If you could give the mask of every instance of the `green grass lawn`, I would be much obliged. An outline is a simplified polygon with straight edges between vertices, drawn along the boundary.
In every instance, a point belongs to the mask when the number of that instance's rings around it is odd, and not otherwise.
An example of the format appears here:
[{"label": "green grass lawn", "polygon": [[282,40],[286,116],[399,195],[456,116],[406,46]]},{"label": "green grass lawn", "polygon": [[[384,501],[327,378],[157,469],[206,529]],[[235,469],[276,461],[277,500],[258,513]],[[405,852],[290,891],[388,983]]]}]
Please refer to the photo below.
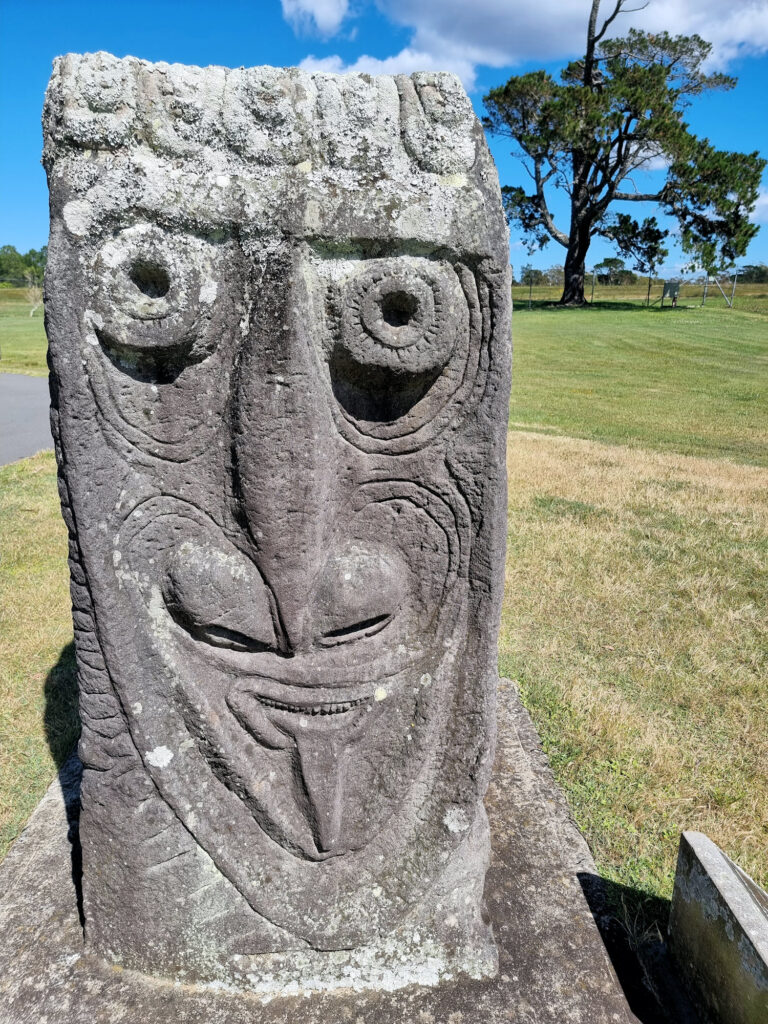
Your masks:
[{"label": "green grass lawn", "polygon": [[74,670],[71,647],[72,636],[67,565],[67,536],[58,505],[54,453],[45,452],[0,468],[0,859],[18,834],[75,741],[78,729],[74,698]]},{"label": "green grass lawn", "polygon": [[[585,295],[588,302],[594,301],[595,306],[646,307],[647,283],[642,281],[624,286],[608,286],[597,284],[593,296],[591,288],[591,276],[587,275]],[[738,284],[734,297],[734,309],[744,312],[753,312],[768,317],[768,284]],[[516,284],[512,289],[514,304],[518,310],[527,310],[530,291],[533,306],[552,305],[559,300],[562,288],[543,285],[530,288]],[[679,295],[679,306],[690,309],[702,307],[703,282],[682,282]],[[710,283],[705,305],[707,310],[727,309],[728,305],[725,298],[714,283]],[[661,309],[660,300],[663,288],[663,281],[654,281],[651,292],[651,309]],[[724,291],[730,300],[731,288],[724,285]],[[670,303],[667,298],[664,309],[669,308]]]},{"label": "green grass lawn", "polygon": [[[519,302],[514,324],[515,360],[509,455],[510,490],[507,583],[500,641],[500,669],[517,681],[555,770],[603,874],[657,901],[670,895],[678,833],[686,827],[705,830],[763,884],[768,884],[768,436],[768,321],[757,293],[750,297],[756,310],[691,303],[674,311],[644,310],[632,296],[617,295],[582,311],[553,309],[543,294],[530,312]],[[73,735],[71,637],[67,592],[66,537],[58,513],[53,456],[44,454],[0,471],[0,857],[39,798]],[[19,298],[0,292],[1,369],[43,373],[45,344],[40,316],[30,320]]]},{"label": "green grass lawn", "polygon": [[41,306],[30,318],[30,306],[25,297],[25,289],[0,288],[0,372],[22,373],[36,375],[47,375],[46,358],[46,341],[43,323],[43,311]]},{"label": "green grass lawn", "polygon": [[530,311],[519,306],[512,324],[515,349],[513,396],[509,418],[512,426],[690,454],[723,457],[768,466],[768,319],[759,314],[711,307],[664,309],[594,307],[576,311],[540,306]]}]

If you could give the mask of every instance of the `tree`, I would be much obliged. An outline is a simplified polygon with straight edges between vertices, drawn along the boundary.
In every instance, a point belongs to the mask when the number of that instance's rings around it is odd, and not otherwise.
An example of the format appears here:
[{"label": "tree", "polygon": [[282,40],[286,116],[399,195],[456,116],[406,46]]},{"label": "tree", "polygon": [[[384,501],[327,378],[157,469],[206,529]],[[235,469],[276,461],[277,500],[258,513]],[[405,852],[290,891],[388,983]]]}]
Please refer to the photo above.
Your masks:
[{"label": "tree", "polygon": [[595,265],[594,269],[601,283],[611,285],[618,284],[625,269],[624,260],[616,257],[607,257],[599,263]]},{"label": "tree", "polygon": [[539,269],[534,268],[530,265],[527,265],[522,268],[520,283],[526,286],[537,286],[546,283],[544,272]]},{"label": "tree", "polygon": [[29,315],[31,318],[37,309],[42,305],[43,299],[43,289],[41,279],[38,278],[33,270],[27,269],[25,276],[26,285],[25,290],[26,298],[31,307]]},{"label": "tree", "polygon": [[31,249],[22,256],[13,245],[5,245],[0,248],[0,280],[9,282],[19,286],[26,284],[28,274],[31,274],[37,283],[42,283],[47,257],[47,246],[43,246],[40,250]]},{"label": "tree", "polygon": [[38,283],[42,282],[47,260],[47,244],[39,250],[30,249],[22,258],[27,268],[32,274]]},{"label": "tree", "polygon": [[739,278],[742,283],[754,283],[763,284],[768,283],[768,265],[762,263],[758,265],[745,265],[739,272]]},{"label": "tree", "polygon": [[15,283],[19,283],[24,279],[24,275],[27,268],[22,257],[12,245],[5,245],[0,248],[0,280],[6,280]]},{"label": "tree", "polygon": [[[591,0],[585,56],[563,69],[561,85],[543,70],[514,77],[485,96],[485,126],[490,132],[513,139],[531,177],[532,191],[506,185],[501,192],[509,222],[522,230],[532,251],[554,239],[566,249],[563,304],[583,304],[585,259],[594,236],[605,235],[610,224],[609,209],[615,201],[654,202],[678,222],[682,246],[694,263],[708,269],[741,256],[758,229],[748,221],[756,201],[764,162],[756,152],[749,154],[723,152],[691,133],[682,116],[692,98],[708,90],[734,88],[735,78],[703,70],[712,46],[697,35],[687,37],[630,30],[625,38],[605,39],[608,28],[627,7],[628,0],[613,0],[612,10],[598,29],[599,0]],[[631,176],[657,158],[667,167],[665,184],[656,193],[640,193]],[[563,188],[570,200],[570,222],[567,232],[557,227],[549,207],[550,189]]]},{"label": "tree", "polygon": [[562,265],[553,265],[544,271],[544,278],[547,285],[554,287],[558,286],[562,287],[564,280],[564,269]]},{"label": "tree", "polygon": [[605,235],[614,242],[623,256],[634,259],[634,269],[648,275],[647,305],[650,305],[650,294],[652,278],[669,253],[663,242],[670,232],[659,228],[655,217],[646,218],[640,226],[627,214],[619,213],[611,224],[607,225]]},{"label": "tree", "polygon": [[632,284],[636,282],[637,278],[633,271],[626,268],[623,258],[609,257],[594,266],[594,271],[597,275],[597,280],[604,285],[612,285],[616,286]]}]

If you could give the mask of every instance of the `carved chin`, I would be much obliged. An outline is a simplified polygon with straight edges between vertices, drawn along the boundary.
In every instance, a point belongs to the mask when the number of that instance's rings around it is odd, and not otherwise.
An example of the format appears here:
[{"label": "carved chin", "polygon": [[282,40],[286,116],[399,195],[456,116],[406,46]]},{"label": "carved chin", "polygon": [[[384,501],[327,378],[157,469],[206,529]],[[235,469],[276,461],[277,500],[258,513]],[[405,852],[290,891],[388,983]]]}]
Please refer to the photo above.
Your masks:
[{"label": "carved chin", "polygon": [[365,685],[366,695],[327,702],[309,698],[298,704],[264,695],[277,689],[273,681],[243,680],[229,690],[225,698],[226,710],[217,707],[203,720],[187,701],[187,722],[191,732],[205,737],[204,750],[226,752],[209,757],[209,766],[219,778],[241,795],[259,826],[277,843],[296,857],[320,861],[361,849],[378,836],[404,800],[420,771],[437,729],[435,703],[441,686],[439,669],[430,673],[417,670]]}]

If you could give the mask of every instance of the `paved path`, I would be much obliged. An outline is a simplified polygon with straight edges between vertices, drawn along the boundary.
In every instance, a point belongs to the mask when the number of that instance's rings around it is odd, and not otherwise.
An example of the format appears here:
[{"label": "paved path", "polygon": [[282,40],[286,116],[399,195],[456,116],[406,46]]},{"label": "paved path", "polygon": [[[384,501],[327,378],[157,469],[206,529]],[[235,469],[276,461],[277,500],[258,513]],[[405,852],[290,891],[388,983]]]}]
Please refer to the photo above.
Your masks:
[{"label": "paved path", "polygon": [[0,373],[0,466],[31,455],[43,449],[54,447],[49,424],[49,397],[47,377],[35,377],[26,375]]}]

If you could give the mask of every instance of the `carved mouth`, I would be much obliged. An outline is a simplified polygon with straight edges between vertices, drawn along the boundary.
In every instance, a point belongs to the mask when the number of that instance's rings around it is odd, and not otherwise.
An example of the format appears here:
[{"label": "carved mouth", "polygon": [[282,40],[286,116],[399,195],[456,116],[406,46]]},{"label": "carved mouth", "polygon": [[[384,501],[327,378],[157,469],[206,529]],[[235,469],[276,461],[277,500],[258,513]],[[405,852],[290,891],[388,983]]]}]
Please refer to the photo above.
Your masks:
[{"label": "carved mouth", "polygon": [[257,701],[263,705],[277,710],[301,714],[309,716],[324,716],[342,714],[371,702],[371,698],[367,696],[354,700],[313,705],[302,705],[285,702],[259,695],[254,695]]}]

